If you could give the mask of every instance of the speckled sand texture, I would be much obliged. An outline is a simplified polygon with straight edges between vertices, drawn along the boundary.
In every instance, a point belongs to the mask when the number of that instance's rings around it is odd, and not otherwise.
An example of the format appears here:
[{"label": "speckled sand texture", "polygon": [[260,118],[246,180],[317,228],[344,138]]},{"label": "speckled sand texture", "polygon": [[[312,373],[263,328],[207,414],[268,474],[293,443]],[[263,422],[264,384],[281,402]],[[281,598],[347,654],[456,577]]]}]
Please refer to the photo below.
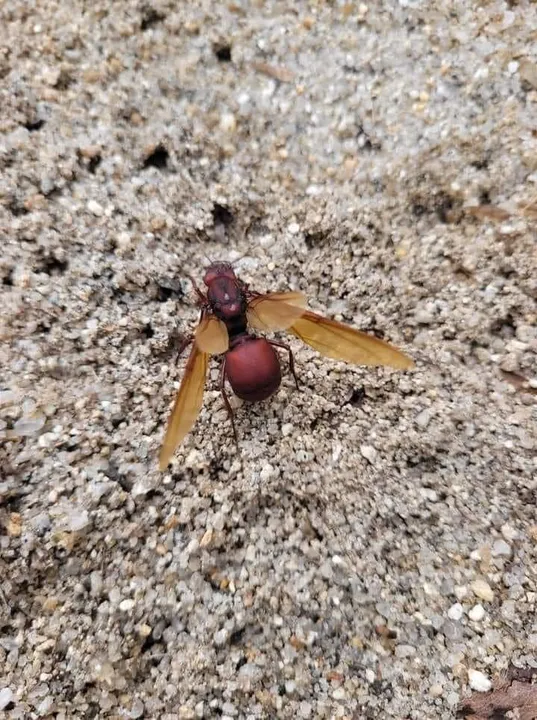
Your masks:
[{"label": "speckled sand texture", "polygon": [[[284,718],[411,719],[453,718],[459,700],[489,684],[509,663],[537,665],[537,463],[537,4],[524,0],[473,2],[402,0],[376,3],[279,1],[3,0],[0,6],[0,209],[2,316],[0,411],[0,716],[8,718]],[[203,412],[166,474],[157,473],[158,448],[185,362],[174,362],[178,340],[196,326],[197,311],[186,272],[201,277],[207,258],[238,261],[236,270],[255,290],[305,290],[313,308],[386,338],[414,356],[418,368],[407,373],[344,366],[292,341],[303,387],[297,392],[286,368],[281,391],[269,402],[236,410],[241,452],[237,452],[217,386],[219,359],[213,359]]]}]

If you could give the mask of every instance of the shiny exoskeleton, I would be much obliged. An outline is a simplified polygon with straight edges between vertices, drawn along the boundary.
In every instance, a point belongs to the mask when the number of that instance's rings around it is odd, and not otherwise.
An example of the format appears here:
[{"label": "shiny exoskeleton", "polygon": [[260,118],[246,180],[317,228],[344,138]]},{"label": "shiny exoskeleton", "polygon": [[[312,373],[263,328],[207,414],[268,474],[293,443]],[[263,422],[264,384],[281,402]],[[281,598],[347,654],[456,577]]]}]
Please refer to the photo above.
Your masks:
[{"label": "shiny exoskeleton", "polygon": [[224,356],[220,378],[220,386],[224,400],[232,421],[235,434],[232,409],[225,391],[225,378],[229,382],[235,394],[241,399],[252,402],[265,400],[277,391],[281,382],[281,369],[278,354],[273,347],[281,347],[289,353],[290,369],[298,386],[292,351],[288,345],[254,336],[248,332],[246,312],[250,295],[246,285],[237,278],[231,265],[227,263],[213,263],[206,271],[203,280],[207,288],[206,296],[196,287],[201,303],[207,306],[214,315],[225,323],[229,337],[229,348]]}]

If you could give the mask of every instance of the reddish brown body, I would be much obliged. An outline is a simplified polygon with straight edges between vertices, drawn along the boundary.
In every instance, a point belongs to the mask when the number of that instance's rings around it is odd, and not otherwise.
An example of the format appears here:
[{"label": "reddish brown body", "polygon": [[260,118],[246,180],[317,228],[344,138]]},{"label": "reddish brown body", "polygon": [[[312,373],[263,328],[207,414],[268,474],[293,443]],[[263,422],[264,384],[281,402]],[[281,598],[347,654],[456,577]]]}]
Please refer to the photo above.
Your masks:
[{"label": "reddish brown body", "polygon": [[281,369],[278,356],[272,343],[263,338],[256,337],[247,333],[247,316],[248,296],[246,287],[236,276],[232,267],[226,263],[213,263],[204,275],[204,284],[208,287],[206,301],[214,315],[225,323],[229,337],[229,349],[225,355],[222,379],[227,378],[235,394],[241,399],[252,402],[265,400],[278,390],[281,382]]},{"label": "reddish brown body", "polygon": [[307,309],[305,296],[299,292],[280,292],[264,294],[252,292],[235,274],[229,263],[212,263],[204,275],[206,294],[196,287],[195,280],[191,279],[198,296],[201,314],[196,334],[186,339],[185,346],[194,342],[167,428],[159,460],[161,470],[166,467],[175,449],[192,427],[201,409],[210,355],[223,355],[220,378],[220,388],[237,438],[232,409],[225,391],[226,378],[237,396],[251,402],[265,400],[278,390],[281,382],[281,366],[275,347],[285,348],[289,354],[289,367],[298,387],[291,348],[287,345],[250,334],[249,329],[265,332],[288,331],[326,357],[357,364],[409,369],[415,365],[409,357],[384,341],[336,321],[317,314]]},{"label": "reddish brown body", "polygon": [[225,359],[225,374],[235,394],[240,398],[247,401],[261,401],[266,399],[278,390],[281,382],[281,371],[279,359],[276,352],[266,339],[254,337],[245,333],[237,336],[232,340],[230,349],[227,353]]}]

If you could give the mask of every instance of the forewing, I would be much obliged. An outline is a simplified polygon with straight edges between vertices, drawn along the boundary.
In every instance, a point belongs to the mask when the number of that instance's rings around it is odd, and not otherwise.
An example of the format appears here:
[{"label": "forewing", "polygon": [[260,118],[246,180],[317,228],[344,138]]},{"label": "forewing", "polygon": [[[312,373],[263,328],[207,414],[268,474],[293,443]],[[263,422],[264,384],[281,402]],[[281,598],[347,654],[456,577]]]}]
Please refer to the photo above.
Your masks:
[{"label": "forewing", "polygon": [[249,326],[256,330],[269,331],[287,330],[303,315],[307,300],[303,294],[298,292],[289,292],[285,293],[274,293],[257,296],[248,303],[247,318]]},{"label": "forewing", "polygon": [[200,351],[195,341],[194,342],[168,424],[159,457],[159,467],[161,471],[165,470],[178,446],[193,426],[201,409],[208,364],[209,355]]},{"label": "forewing", "polygon": [[409,369],[414,366],[414,362],[402,352],[384,341],[331,319],[326,318],[306,310],[303,315],[292,324],[288,330],[323,355],[338,360],[363,365],[392,367],[399,369]]},{"label": "forewing", "polygon": [[229,345],[229,338],[227,329],[224,323],[214,315],[204,314],[195,332],[195,341],[198,347],[203,353],[212,354],[221,354],[227,352]]}]

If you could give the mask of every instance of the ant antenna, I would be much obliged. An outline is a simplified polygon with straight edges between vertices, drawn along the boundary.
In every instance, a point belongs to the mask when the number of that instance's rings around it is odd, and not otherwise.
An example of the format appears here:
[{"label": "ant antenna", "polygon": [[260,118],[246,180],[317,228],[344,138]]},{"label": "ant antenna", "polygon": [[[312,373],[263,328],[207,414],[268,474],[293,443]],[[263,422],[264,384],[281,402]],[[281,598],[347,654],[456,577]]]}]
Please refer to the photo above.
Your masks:
[{"label": "ant antenna", "polygon": [[250,250],[249,247],[245,252],[231,262],[230,263],[231,266],[233,266],[249,254]]}]

